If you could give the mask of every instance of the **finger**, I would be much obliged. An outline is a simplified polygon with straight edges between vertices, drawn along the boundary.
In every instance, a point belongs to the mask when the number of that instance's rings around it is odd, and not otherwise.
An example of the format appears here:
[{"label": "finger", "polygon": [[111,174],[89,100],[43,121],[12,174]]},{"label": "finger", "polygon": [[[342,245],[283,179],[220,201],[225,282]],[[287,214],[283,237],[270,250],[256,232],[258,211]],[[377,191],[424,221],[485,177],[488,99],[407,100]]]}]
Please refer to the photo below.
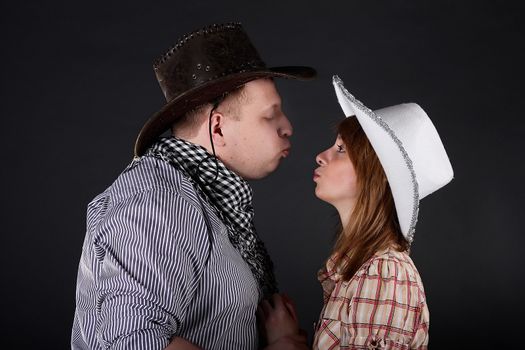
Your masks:
[{"label": "finger", "polygon": [[265,318],[269,318],[268,317],[273,311],[273,309],[269,302],[267,300],[263,300],[259,305],[260,309],[261,308],[265,315]]},{"label": "finger", "polygon": [[285,308],[291,316],[292,318],[297,319],[297,316],[295,310],[291,304],[285,303],[284,306]]},{"label": "finger", "polygon": [[280,294],[276,293],[272,295],[271,299],[273,303],[273,305],[276,310],[282,310],[285,308],[283,300]]},{"label": "finger", "polygon": [[307,342],[307,337],[301,334],[297,333],[295,334],[287,335],[288,338],[299,344],[306,344]]},{"label": "finger", "polygon": [[290,304],[294,307],[295,307],[295,303],[293,301],[287,294],[283,293],[282,296],[283,302],[286,303]]},{"label": "finger", "polygon": [[285,306],[288,311],[292,317],[297,323],[298,321],[298,317],[296,311],[295,306],[293,302],[287,295],[283,294],[282,298]]},{"label": "finger", "polygon": [[286,303],[285,305],[286,309],[294,320],[297,321],[298,321],[298,317],[295,308],[294,309],[293,305]]},{"label": "finger", "polygon": [[300,336],[297,334],[289,334],[291,335],[287,335],[283,336],[277,340],[278,341],[274,343],[276,349],[308,349],[307,345],[307,341],[304,337]]}]

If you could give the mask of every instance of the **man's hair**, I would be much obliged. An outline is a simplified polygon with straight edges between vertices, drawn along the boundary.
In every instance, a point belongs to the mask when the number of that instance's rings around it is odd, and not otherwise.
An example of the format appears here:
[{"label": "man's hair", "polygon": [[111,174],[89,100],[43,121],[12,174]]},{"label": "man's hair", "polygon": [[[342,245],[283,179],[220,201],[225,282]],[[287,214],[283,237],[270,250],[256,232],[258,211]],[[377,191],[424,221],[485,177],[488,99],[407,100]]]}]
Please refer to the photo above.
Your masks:
[{"label": "man's hair", "polygon": [[352,162],[357,176],[357,198],[348,223],[343,223],[333,250],[336,264],[341,269],[344,280],[348,281],[361,266],[377,252],[392,246],[399,251],[409,251],[409,243],[404,238],[400,229],[393,198],[390,187],[382,166],[374,150],[356,117],[348,117],[338,125],[338,132],[344,142],[346,151]]},{"label": "man's hair", "polygon": [[219,97],[213,101],[200,105],[186,113],[171,125],[172,134],[178,133],[186,137],[191,137],[195,136],[201,124],[208,120],[211,109],[217,102],[219,104],[217,110],[221,112],[226,116],[237,120],[240,118],[239,113],[239,106],[250,101],[249,99],[243,85]]}]

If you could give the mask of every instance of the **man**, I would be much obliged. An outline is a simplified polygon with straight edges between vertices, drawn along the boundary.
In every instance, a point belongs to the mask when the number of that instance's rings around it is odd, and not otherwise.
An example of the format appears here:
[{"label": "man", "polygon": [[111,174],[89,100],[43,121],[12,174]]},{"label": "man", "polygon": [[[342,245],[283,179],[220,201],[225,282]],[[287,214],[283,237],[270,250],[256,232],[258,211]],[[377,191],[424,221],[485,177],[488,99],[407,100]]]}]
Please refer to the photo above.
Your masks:
[{"label": "man", "polygon": [[[309,79],[316,73],[309,67],[289,67],[267,68],[240,25],[229,23],[207,27],[187,35],[155,63],[154,70],[168,103],[147,121],[136,140],[135,159],[108,189],[94,199],[88,206],[86,235],[79,268],[76,298],[77,302],[72,335],[72,348],[87,349],[171,349],[184,348],[223,349],[257,349],[258,343],[255,314],[259,302],[277,292],[271,261],[253,226],[252,191],[245,180],[262,178],[273,172],[289,152],[292,127],[281,109],[281,101],[273,82],[274,77]],[[305,348],[293,329],[273,337],[268,349]],[[286,312],[286,303],[274,295],[274,307]],[[169,128],[172,137],[158,137]]]}]

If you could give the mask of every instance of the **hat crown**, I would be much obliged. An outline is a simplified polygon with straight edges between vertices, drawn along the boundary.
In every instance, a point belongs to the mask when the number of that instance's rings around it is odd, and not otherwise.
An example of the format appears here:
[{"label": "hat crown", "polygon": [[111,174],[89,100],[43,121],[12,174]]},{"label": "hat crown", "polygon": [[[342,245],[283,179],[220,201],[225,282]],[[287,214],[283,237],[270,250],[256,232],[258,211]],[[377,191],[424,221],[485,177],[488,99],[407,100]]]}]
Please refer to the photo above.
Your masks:
[{"label": "hat crown", "polygon": [[412,163],[418,185],[419,200],[434,192],[448,183],[453,178],[453,171],[449,160],[437,130],[424,110],[417,103],[404,103],[376,110],[373,112],[386,123],[401,142]]},{"label": "hat crown", "polygon": [[258,70],[267,68],[240,23],[227,23],[225,24],[215,24],[190,33],[183,37],[159,59],[154,64],[154,70],[158,81],[165,97],[168,102],[185,92],[213,80],[229,74]]}]

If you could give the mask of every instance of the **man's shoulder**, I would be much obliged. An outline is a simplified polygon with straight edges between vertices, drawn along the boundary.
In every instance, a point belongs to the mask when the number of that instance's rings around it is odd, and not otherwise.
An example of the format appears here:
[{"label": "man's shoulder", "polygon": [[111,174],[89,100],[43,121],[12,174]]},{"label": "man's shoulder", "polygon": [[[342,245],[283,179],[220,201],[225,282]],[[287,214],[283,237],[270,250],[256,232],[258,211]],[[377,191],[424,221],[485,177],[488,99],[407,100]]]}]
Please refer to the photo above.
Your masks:
[{"label": "man's shoulder", "polygon": [[147,206],[164,203],[163,207],[174,209],[178,212],[182,212],[187,209],[203,216],[208,220],[215,232],[221,232],[225,230],[224,224],[207,201],[199,195],[192,183],[182,172],[167,162],[163,160],[148,156],[144,156],[132,162],[105,191],[97,196],[89,203],[87,212],[88,220],[88,225],[96,225],[116,212],[130,210],[130,206],[137,210],[136,206],[143,205]]},{"label": "man's shoulder", "polygon": [[102,198],[108,198],[114,205],[143,192],[156,192],[181,197],[192,205],[199,206],[199,200],[198,195],[190,181],[177,169],[164,160],[149,156],[145,156],[135,160],[128,166],[105,191],[96,197],[92,202],[97,202]]}]

